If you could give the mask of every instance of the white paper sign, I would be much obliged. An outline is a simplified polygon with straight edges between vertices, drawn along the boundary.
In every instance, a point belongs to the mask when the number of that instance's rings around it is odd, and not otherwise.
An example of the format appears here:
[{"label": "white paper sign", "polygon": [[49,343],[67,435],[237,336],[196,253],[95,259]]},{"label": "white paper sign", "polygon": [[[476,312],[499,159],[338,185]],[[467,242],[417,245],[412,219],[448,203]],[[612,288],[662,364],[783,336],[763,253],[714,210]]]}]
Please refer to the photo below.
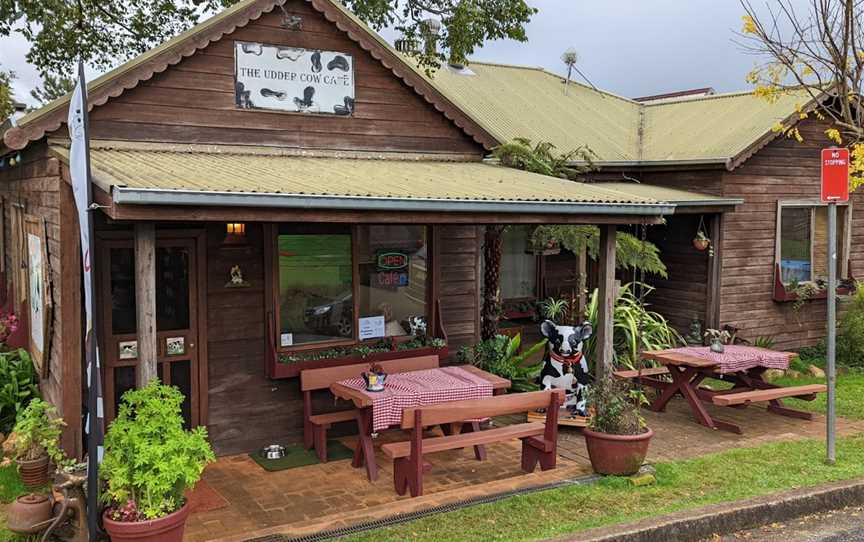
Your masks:
[{"label": "white paper sign", "polygon": [[282,333],[281,336],[280,345],[284,347],[287,346],[292,346],[293,344],[293,333]]},{"label": "white paper sign", "polygon": [[354,77],[352,56],[346,53],[305,49],[237,41],[235,45],[235,100],[237,107],[247,109],[270,109],[284,111],[350,116],[354,110]]},{"label": "white paper sign", "polygon": [[379,316],[375,316],[362,318],[359,319],[359,339],[362,340],[384,337],[385,333],[385,320],[383,315]]}]

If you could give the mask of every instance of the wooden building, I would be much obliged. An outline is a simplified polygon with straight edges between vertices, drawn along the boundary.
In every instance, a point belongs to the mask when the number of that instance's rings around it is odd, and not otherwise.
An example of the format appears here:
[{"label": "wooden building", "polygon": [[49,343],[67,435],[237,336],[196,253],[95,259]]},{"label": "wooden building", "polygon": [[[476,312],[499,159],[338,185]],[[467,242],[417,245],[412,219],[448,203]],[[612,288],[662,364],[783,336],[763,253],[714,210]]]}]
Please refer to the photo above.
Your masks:
[{"label": "wooden building", "polygon": [[[489,105],[469,100],[471,76],[448,67],[431,80],[341,6],[329,0],[246,0],[89,84],[92,162],[95,199],[98,320],[109,419],[121,394],[152,372],[187,395],[184,413],[189,424],[206,424],[218,453],[246,452],[263,444],[298,440],[302,432],[301,401],[296,375],[301,368],[344,362],[361,353],[372,358],[430,349],[445,355],[479,338],[480,258],[484,224],[600,224],[602,250],[597,272],[603,307],[598,331],[600,362],[610,362],[615,225],[649,224],[670,268],[670,279],[659,283],[654,302],[683,326],[692,316],[713,323],[769,322],[787,312],[770,298],[756,300],[773,274],[776,193],[795,184],[774,171],[801,179],[797,197],[805,196],[808,149],[775,140],[738,168],[708,164],[626,164],[616,145],[636,145],[637,132],[601,130],[610,146],[603,173],[616,184],[577,183],[504,168],[483,160],[492,148],[516,135],[549,140],[570,126],[543,134],[514,120],[511,135],[488,119],[514,110],[494,105],[508,84],[487,95]],[[83,387],[80,249],[68,168],[67,97],[25,116],[3,134],[0,194],[3,199],[5,305],[27,316],[33,309],[33,265],[44,265],[51,316],[45,325],[29,322],[45,335],[42,390],[68,422],[63,446],[80,455]],[[705,215],[715,247],[714,258],[686,251],[694,226]],[[578,126],[604,121],[599,106],[587,102],[557,119]],[[557,79],[538,106],[518,113],[547,119],[563,81]],[[590,96],[586,100],[606,100],[628,122],[641,116],[625,99]],[[45,261],[33,263],[30,237],[43,239]],[[767,169],[776,155],[803,164]],[[657,187],[620,182],[622,170]],[[852,261],[864,258],[859,238],[846,253]],[[574,85],[570,97],[586,92]],[[751,245],[747,234],[763,236]]]}]

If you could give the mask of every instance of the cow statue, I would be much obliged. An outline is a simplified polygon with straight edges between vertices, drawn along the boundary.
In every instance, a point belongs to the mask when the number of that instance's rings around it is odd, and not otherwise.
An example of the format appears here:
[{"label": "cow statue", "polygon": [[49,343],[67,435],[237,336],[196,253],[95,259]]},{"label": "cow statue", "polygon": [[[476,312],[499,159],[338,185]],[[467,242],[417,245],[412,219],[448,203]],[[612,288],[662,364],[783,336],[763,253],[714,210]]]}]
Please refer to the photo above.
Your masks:
[{"label": "cow statue", "polygon": [[587,391],[590,379],[587,361],[582,352],[584,341],[592,336],[593,329],[589,321],[577,326],[560,326],[547,319],[541,324],[541,333],[548,339],[540,377],[541,386],[545,390],[556,388],[565,390],[566,397],[564,405],[571,413],[581,416],[587,416]]}]

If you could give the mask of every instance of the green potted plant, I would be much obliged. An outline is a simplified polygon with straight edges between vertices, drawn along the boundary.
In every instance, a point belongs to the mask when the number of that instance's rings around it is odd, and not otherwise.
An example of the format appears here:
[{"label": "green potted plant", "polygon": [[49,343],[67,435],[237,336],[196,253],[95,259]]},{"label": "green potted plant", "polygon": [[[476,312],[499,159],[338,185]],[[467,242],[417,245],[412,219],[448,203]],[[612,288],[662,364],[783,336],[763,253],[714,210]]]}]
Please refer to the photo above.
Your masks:
[{"label": "green potted plant", "polygon": [[55,466],[64,466],[68,461],[59,444],[64,423],[53,406],[41,399],[35,397],[18,416],[13,431],[3,444],[4,455],[7,456],[3,463],[16,462],[22,480],[27,487],[33,489],[47,485],[51,471],[51,462]]},{"label": "green potted plant", "polygon": [[599,379],[589,388],[589,399],[593,412],[588,425],[583,431],[589,456],[593,468],[598,474],[623,476],[636,474],[644,462],[653,432],[646,424],[640,410],[647,400],[642,391],[633,389],[629,382],[610,375]]},{"label": "green potted plant", "polygon": [[208,441],[205,427],[184,430],[180,407],[185,397],[177,389],[155,381],[141,389],[128,391],[123,395],[119,413],[108,429],[105,439],[105,452],[100,474],[107,486],[101,497],[107,504],[103,517],[104,526],[112,540],[180,542],[190,510],[184,496],[185,491],[194,487],[207,464],[216,459]]}]

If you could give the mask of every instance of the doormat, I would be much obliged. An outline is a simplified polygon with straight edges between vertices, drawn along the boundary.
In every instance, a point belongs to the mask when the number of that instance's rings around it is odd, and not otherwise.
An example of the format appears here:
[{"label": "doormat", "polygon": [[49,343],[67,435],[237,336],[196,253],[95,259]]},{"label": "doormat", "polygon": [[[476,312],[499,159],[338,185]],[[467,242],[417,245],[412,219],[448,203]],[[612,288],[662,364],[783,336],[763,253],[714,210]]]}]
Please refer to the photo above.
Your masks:
[{"label": "doormat", "polygon": [[[257,464],[267,471],[271,472],[311,465],[320,463],[314,450],[306,450],[302,445],[293,445],[291,446],[286,446],[286,452],[285,456],[279,459],[267,459],[262,456],[260,450],[249,453],[250,458],[254,460]],[[335,461],[353,458],[353,450],[336,440],[328,440],[327,445],[327,451],[328,461]]]}]

